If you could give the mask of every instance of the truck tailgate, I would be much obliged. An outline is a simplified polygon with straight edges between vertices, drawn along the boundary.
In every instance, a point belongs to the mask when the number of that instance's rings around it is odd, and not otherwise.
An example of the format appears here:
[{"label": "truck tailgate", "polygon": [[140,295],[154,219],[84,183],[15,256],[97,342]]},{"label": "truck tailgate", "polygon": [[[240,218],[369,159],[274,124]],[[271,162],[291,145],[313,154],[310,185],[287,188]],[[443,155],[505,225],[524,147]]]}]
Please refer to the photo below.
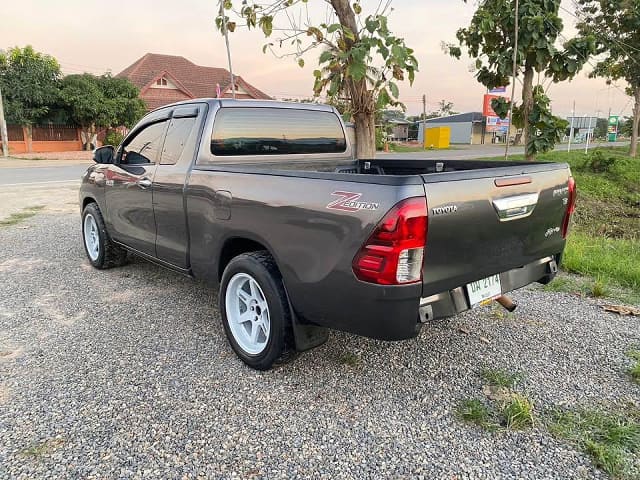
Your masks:
[{"label": "truck tailgate", "polygon": [[456,288],[501,272],[520,267],[541,258],[561,253],[565,243],[561,230],[568,198],[569,167],[564,164],[550,164],[543,168],[539,166],[476,170],[470,176],[468,172],[423,175],[428,207],[428,234],[423,269],[423,297]]}]

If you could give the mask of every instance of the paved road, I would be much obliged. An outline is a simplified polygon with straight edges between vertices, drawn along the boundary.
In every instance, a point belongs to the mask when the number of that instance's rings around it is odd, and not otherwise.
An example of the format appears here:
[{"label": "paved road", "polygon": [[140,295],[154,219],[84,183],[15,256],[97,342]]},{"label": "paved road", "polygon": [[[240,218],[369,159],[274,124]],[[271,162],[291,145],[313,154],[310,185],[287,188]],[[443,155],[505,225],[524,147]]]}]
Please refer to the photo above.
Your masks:
[{"label": "paved road", "polygon": [[57,166],[5,168],[0,169],[0,186],[13,186],[22,185],[27,186],[32,185],[61,184],[79,181],[81,176],[90,164],[83,165],[73,165]]},{"label": "paved road", "polygon": [[[79,181],[80,177],[90,163],[83,165],[69,165],[61,166],[0,168],[0,186],[17,185],[32,185],[61,184]],[[430,151],[410,153],[399,153],[379,154],[381,158],[445,159],[468,159],[500,156],[504,154],[504,145],[470,145],[468,146],[455,146],[455,149],[442,151]],[[510,152],[514,154],[523,154],[523,147],[511,147]],[[566,150],[567,145],[560,145],[555,150]],[[627,143],[618,142],[608,145],[623,146]],[[575,150],[584,149],[584,145],[575,145]],[[589,146],[593,148],[599,146],[599,144]]]}]

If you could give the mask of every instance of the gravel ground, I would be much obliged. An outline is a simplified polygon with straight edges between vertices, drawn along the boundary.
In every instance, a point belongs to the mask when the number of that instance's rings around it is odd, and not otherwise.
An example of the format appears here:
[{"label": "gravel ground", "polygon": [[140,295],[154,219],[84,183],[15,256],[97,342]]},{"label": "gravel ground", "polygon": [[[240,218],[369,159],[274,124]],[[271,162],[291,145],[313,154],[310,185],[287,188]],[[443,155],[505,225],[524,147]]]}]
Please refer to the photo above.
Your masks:
[{"label": "gravel ground", "polygon": [[[93,270],[86,261],[80,240],[79,215],[46,211],[18,226],[0,228],[0,478],[307,478],[556,479],[605,478],[581,452],[553,438],[540,423],[529,431],[492,433],[459,422],[453,412],[459,400],[483,395],[479,371],[484,366],[509,369],[526,374],[520,390],[530,396],[539,412],[562,405],[583,406],[637,401],[639,390],[623,373],[630,363],[623,352],[640,342],[639,320],[604,313],[596,302],[565,294],[528,289],[513,295],[521,305],[515,315],[502,315],[490,306],[429,325],[416,340],[390,344],[335,332],[324,346],[300,356],[293,362],[266,373],[252,371],[238,361],[225,340],[212,291],[205,286],[137,259],[124,268],[102,271]],[[345,354],[356,355],[360,361],[353,367],[340,360]]]}]

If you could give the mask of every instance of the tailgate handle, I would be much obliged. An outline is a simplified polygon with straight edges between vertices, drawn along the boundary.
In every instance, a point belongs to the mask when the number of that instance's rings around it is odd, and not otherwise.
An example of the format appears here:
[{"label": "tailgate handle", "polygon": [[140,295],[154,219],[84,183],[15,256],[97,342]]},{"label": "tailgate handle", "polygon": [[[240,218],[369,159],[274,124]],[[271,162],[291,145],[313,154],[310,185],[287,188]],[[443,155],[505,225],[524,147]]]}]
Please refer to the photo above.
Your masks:
[{"label": "tailgate handle", "polygon": [[538,202],[539,194],[537,193],[530,194],[527,194],[496,199],[492,201],[494,207],[501,221],[508,221],[528,217],[533,211]]}]

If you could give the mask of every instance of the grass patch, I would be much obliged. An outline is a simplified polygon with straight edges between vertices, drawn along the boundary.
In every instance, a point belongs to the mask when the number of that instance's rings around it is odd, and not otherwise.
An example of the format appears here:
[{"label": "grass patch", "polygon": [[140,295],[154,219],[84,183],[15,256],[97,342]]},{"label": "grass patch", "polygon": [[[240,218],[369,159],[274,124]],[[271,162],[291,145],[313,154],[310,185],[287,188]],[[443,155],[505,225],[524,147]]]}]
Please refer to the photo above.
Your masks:
[{"label": "grass patch", "polygon": [[456,409],[456,413],[459,418],[464,421],[489,430],[495,430],[500,426],[494,421],[495,413],[481,399],[465,399],[459,403]]},{"label": "grass patch", "polygon": [[485,368],[481,370],[480,374],[484,381],[493,386],[506,388],[510,389],[514,388],[517,383],[522,380],[522,374],[508,372],[504,370],[488,368]]},{"label": "grass patch", "polygon": [[504,408],[502,412],[507,428],[512,429],[523,429],[532,426],[534,421],[533,412],[533,403],[526,396],[516,393],[514,393],[510,402]]},{"label": "grass patch", "polygon": [[36,215],[40,211],[46,207],[39,205],[25,208],[20,212],[12,214],[8,217],[6,219],[0,220],[0,227],[6,226],[10,226],[18,224],[27,219]]},{"label": "grass patch", "polygon": [[425,151],[425,148],[421,146],[415,146],[405,145],[399,144],[389,143],[389,149],[391,152],[406,153],[417,152],[421,152]]},{"label": "grass patch", "polygon": [[631,351],[627,352],[627,356],[635,362],[629,370],[629,374],[635,382],[640,384],[640,351],[636,350]]},{"label": "grass patch", "polygon": [[541,287],[543,291],[554,292],[563,292],[585,296],[604,297],[623,303],[633,305],[640,304],[640,291],[631,288],[627,286],[622,286],[611,278],[607,283],[601,278],[595,280],[588,276],[571,275],[561,272],[553,281],[548,284]]},{"label": "grass patch", "polygon": [[615,413],[608,413],[592,410],[582,410],[580,411],[561,411],[556,413],[549,428],[557,436],[569,440],[579,446],[590,455],[595,465],[615,478],[624,479],[633,479],[639,476],[637,455],[640,450],[640,425],[637,411],[630,411]]},{"label": "grass patch", "polygon": [[575,230],[569,237],[563,259],[563,266],[567,271],[577,273],[589,275],[597,278],[604,282],[613,282],[640,292],[640,240],[617,239],[595,236]]},{"label": "grass patch", "polygon": [[62,439],[56,438],[54,439],[49,439],[37,444],[28,447],[22,450],[21,453],[24,456],[36,458],[43,456],[52,452],[63,444],[64,442]]},{"label": "grass patch", "polygon": [[361,361],[359,356],[355,354],[349,352],[342,354],[339,358],[339,362],[344,365],[354,368],[358,367],[360,365]]}]

